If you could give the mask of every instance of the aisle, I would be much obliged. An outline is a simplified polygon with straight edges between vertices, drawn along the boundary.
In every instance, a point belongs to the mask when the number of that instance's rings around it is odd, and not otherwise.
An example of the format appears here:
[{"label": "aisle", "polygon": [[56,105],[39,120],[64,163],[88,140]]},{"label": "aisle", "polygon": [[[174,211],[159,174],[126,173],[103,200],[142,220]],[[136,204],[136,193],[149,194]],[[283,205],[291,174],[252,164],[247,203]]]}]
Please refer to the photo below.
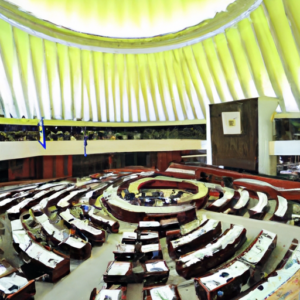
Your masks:
[{"label": "aisle", "polygon": [[[120,221],[120,234],[109,234],[106,242],[100,247],[93,247],[91,257],[85,261],[81,261],[71,260],[71,273],[55,284],[43,282],[36,282],[37,293],[34,299],[37,300],[89,300],[91,292],[94,288],[101,289],[104,283],[103,280],[103,275],[106,270],[109,261],[114,259],[113,251],[116,249],[116,245],[120,243],[122,238],[122,231],[133,231],[137,225]],[[129,290],[130,300],[142,300],[141,292],[137,292],[138,290],[142,291],[140,285],[134,285]]]},{"label": "aisle", "polygon": [[83,262],[71,261],[71,273],[55,284],[43,282],[36,282],[37,292],[34,300],[89,300],[91,292],[94,288],[100,289],[103,284],[102,276],[105,271],[109,261],[113,260],[113,255],[112,251],[116,249],[116,244],[120,243],[122,234],[110,234],[106,243],[101,247],[94,247],[92,250],[92,254],[90,258]]}]

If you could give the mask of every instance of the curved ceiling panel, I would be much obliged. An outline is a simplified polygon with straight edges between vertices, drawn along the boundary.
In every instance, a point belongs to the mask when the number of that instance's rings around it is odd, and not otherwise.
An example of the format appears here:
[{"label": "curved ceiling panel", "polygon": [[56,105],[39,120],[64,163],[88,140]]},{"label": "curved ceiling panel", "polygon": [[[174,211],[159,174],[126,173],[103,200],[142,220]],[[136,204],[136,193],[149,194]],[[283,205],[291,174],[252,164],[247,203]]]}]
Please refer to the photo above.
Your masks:
[{"label": "curved ceiling panel", "polygon": [[0,0],[0,18],[32,35],[53,41],[87,50],[117,53],[149,53],[178,48],[195,43],[223,31],[247,16],[261,4],[262,0],[162,0],[88,0],[84,1],[79,0]]},{"label": "curved ceiling panel", "polygon": [[177,49],[162,52],[146,54],[115,54],[84,50],[31,35],[0,19],[0,109],[6,117],[23,118],[37,118],[93,121],[110,122],[179,121],[205,119],[207,104],[261,96],[278,97],[283,112],[300,112],[300,25],[299,21],[300,7],[298,0],[264,0],[262,5],[239,23],[210,38],[196,44]]},{"label": "curved ceiling panel", "polygon": [[217,13],[225,11],[229,5],[237,0],[141,0],[78,0],[6,0],[16,5],[22,10],[27,12],[40,19],[48,21],[54,24],[68,28],[75,31],[101,36],[121,38],[141,38],[167,34],[184,30],[186,28],[194,26],[208,19],[213,19]]}]

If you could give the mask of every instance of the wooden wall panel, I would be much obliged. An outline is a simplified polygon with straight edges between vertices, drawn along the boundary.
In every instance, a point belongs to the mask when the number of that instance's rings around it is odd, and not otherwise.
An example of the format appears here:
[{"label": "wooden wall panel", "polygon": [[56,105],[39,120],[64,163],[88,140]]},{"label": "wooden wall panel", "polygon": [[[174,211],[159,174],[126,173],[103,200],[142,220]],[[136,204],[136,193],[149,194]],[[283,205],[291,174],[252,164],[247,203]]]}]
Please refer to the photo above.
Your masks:
[{"label": "wooden wall panel", "polygon": [[8,180],[11,181],[21,180],[28,179],[48,179],[66,177],[72,177],[72,156],[46,156],[42,157],[35,157],[31,158],[21,159],[12,160],[8,161]]},{"label": "wooden wall panel", "polygon": [[169,151],[165,152],[150,152],[122,153],[89,155],[85,158],[83,155],[65,156],[48,156],[9,160],[6,167],[2,167],[0,175],[3,173],[8,172],[8,178],[4,175],[2,181],[13,181],[31,179],[47,179],[67,177],[82,177],[90,174],[97,173],[109,168],[119,168],[127,166],[138,165],[156,168],[161,171],[165,171],[171,162],[181,162],[181,151]]},{"label": "wooden wall panel", "polygon": [[11,181],[26,179],[32,179],[36,178],[35,159],[36,158],[28,158],[24,159],[21,159],[10,161],[9,162],[8,176],[8,180]]},{"label": "wooden wall panel", "polygon": [[48,178],[65,177],[71,177],[72,175],[72,156],[44,156],[43,159],[43,177],[44,179]]},{"label": "wooden wall panel", "polygon": [[163,171],[165,171],[168,167],[171,162],[177,162],[177,163],[181,162],[181,152],[179,151],[174,151],[170,152],[158,152],[157,155],[157,166],[158,170]]},{"label": "wooden wall panel", "polygon": [[[258,164],[257,160],[258,156],[258,98],[229,102],[220,104],[210,105],[211,127],[212,156],[214,165],[221,165],[234,168],[254,171],[258,171]],[[239,110],[241,114],[241,121],[242,133],[239,135],[223,135],[222,112],[234,112]]]}]

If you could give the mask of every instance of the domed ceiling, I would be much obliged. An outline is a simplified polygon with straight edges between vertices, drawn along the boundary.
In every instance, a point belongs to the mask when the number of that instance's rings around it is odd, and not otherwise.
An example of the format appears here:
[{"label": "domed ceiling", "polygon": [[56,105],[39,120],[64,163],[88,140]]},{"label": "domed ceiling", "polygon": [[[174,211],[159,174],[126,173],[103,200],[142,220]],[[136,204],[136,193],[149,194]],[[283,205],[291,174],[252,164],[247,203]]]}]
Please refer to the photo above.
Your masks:
[{"label": "domed ceiling", "polygon": [[122,0],[84,0],[12,0],[8,1],[0,0],[0,115],[17,118],[36,118],[114,122],[141,122],[174,121],[180,123],[184,121],[205,121],[208,104],[261,96],[278,97],[283,112],[299,112],[300,102],[300,7],[300,0],[204,0],[156,0]]},{"label": "domed ceiling", "polygon": [[259,6],[262,0],[144,0],[61,0],[0,0],[0,8],[4,18],[13,25],[41,37],[46,37],[50,40],[90,50],[118,53],[149,53],[181,47],[198,41],[225,29],[248,15]]},{"label": "domed ceiling", "polygon": [[28,12],[40,19],[48,21],[54,24],[68,28],[72,30],[89,34],[109,37],[122,38],[136,38],[149,37],[181,31],[185,29],[196,25],[207,19],[214,18],[217,13],[226,11],[227,7],[237,0],[128,0],[39,0],[9,0],[9,2],[15,4],[22,10]]}]

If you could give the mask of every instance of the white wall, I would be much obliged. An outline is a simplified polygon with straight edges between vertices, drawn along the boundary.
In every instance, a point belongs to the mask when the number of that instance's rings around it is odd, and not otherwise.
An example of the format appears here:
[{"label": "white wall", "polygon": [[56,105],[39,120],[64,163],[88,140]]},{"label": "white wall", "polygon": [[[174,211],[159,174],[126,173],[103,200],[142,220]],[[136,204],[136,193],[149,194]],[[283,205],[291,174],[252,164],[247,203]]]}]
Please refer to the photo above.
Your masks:
[{"label": "white wall", "polygon": [[272,175],[276,175],[276,156],[269,156],[269,142],[273,140],[273,121],[279,101],[278,99],[266,97],[260,97],[258,101],[258,135],[259,151],[258,155],[259,163],[258,170],[260,174]]}]

